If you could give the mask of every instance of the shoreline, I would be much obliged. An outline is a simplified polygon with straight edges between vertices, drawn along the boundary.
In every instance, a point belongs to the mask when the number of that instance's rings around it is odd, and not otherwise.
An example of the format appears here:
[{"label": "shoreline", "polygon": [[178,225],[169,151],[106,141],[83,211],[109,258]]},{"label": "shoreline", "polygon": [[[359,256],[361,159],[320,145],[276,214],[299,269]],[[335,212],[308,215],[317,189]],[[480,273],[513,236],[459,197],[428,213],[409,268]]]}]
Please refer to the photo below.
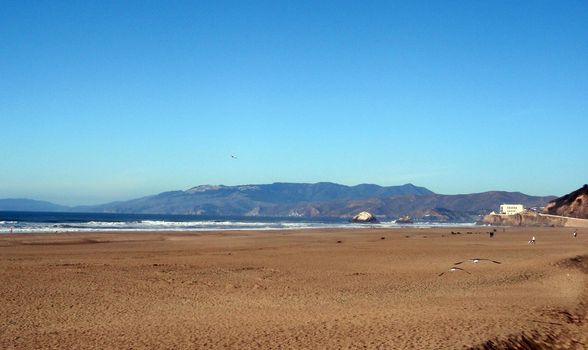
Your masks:
[{"label": "shoreline", "polygon": [[[494,344],[513,344],[529,335],[537,341],[562,340],[556,344],[586,344],[586,305],[581,302],[587,291],[588,276],[571,258],[588,256],[588,230],[580,230],[576,240],[563,228],[507,228],[491,238],[486,234],[488,227],[461,228],[461,234],[450,234],[456,228],[378,228],[257,231],[149,232],[40,233],[0,235],[1,313],[9,316],[0,321],[0,347],[19,349],[81,346],[89,349],[130,347],[139,348],[257,348],[261,347],[308,348],[394,348],[451,349],[461,347],[476,348],[490,341]],[[460,264],[468,273],[447,273],[437,276],[456,262],[474,256],[497,260],[502,264]],[[526,244],[531,235],[538,237],[536,246]]]},{"label": "shoreline", "polygon": [[255,232],[272,231],[322,230],[353,230],[376,229],[392,230],[405,229],[441,229],[487,227],[487,225],[481,225],[474,223],[428,223],[405,225],[398,225],[393,223],[373,224],[350,223],[342,224],[323,224],[309,223],[309,226],[303,226],[299,223],[294,226],[288,227],[272,227],[268,225],[268,227],[234,227],[220,228],[216,227],[204,228],[143,228],[122,228],[118,229],[108,228],[63,228],[29,229],[15,228],[12,232],[7,229],[0,229],[0,236],[12,234],[30,234],[45,233],[49,234],[70,233],[99,233],[103,232],[114,233],[129,233],[134,232],[138,233],[147,232],[175,233],[188,232],[195,233],[206,232],[251,231]]}]

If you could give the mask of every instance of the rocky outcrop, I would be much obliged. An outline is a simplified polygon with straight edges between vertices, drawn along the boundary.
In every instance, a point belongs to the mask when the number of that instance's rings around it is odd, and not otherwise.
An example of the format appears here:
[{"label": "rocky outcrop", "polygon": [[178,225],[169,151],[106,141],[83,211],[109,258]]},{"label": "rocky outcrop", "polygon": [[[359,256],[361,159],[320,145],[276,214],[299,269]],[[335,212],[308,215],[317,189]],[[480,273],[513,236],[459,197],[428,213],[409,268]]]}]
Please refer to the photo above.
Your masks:
[{"label": "rocky outcrop", "polygon": [[396,224],[412,224],[414,223],[410,216],[405,216],[401,217],[396,220],[395,221]]},{"label": "rocky outcrop", "polygon": [[588,219],[588,184],[585,184],[584,186],[577,190],[554,200],[548,203],[544,210],[547,214],[563,216],[577,218]]},{"label": "rocky outcrop", "polygon": [[502,226],[533,226],[537,227],[541,226],[546,227],[579,227],[588,228],[588,219],[572,218],[571,217],[555,216],[528,211],[522,213],[513,215],[493,214],[486,215],[479,224],[484,224]]},{"label": "rocky outcrop", "polygon": [[567,218],[544,216],[534,212],[527,211],[522,213],[512,215],[498,214],[491,214],[484,216],[482,223],[485,224],[500,226],[534,226],[538,227],[540,226],[563,227],[567,225]]},{"label": "rocky outcrop", "polygon": [[378,222],[377,218],[372,214],[368,212],[364,211],[358,214],[351,219],[352,222],[361,223],[373,223]]}]

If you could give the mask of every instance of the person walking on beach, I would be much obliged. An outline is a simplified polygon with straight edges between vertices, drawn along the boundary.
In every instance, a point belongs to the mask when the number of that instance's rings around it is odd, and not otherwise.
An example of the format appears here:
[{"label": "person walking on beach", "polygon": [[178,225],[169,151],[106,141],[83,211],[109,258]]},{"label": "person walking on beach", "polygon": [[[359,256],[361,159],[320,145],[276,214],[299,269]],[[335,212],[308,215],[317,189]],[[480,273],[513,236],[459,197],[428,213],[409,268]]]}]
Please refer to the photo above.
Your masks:
[{"label": "person walking on beach", "polygon": [[533,244],[533,246],[536,242],[535,236],[532,236],[531,240],[529,240],[528,244]]}]

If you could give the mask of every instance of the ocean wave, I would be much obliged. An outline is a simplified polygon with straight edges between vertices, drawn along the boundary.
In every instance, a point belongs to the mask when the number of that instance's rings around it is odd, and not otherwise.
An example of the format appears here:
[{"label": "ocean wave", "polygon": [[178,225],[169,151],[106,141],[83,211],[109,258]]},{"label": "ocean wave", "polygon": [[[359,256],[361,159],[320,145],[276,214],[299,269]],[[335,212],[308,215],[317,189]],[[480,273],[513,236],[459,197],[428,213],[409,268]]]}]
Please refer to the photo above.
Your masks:
[{"label": "ocean wave", "polygon": [[142,231],[166,231],[175,232],[184,231],[188,232],[229,231],[241,230],[245,231],[252,230],[268,231],[277,230],[320,229],[346,229],[369,228],[379,228],[396,229],[409,227],[413,228],[458,227],[474,226],[474,223],[422,223],[407,225],[399,225],[392,222],[373,224],[345,223],[289,222],[237,222],[225,221],[221,222],[207,221],[169,222],[165,221],[157,222],[138,222],[90,222],[73,224],[69,223],[22,223],[9,227],[0,227],[0,233],[25,233],[40,232],[52,233],[83,232]]},{"label": "ocean wave", "polygon": [[211,226],[238,226],[242,225],[253,226],[262,226],[267,225],[272,223],[256,222],[251,222],[229,221],[212,220],[200,221],[173,221],[151,220],[143,220],[139,223],[149,226],[192,226],[196,225]]},{"label": "ocean wave", "polygon": [[81,225],[89,226],[104,227],[125,227],[131,225],[135,225],[139,223],[139,221],[88,221],[90,222],[82,223],[78,223]]}]

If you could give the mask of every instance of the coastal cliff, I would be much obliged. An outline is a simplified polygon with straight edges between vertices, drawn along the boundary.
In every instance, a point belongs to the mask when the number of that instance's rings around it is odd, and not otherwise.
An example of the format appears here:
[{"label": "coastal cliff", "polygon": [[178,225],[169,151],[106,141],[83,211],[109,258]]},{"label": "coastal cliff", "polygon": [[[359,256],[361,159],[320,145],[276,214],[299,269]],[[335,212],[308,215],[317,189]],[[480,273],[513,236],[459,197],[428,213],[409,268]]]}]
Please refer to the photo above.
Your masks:
[{"label": "coastal cliff", "polygon": [[588,184],[585,184],[583,187],[566,195],[549,202],[545,208],[545,213],[553,215],[557,215],[576,218],[588,219]]},{"label": "coastal cliff", "polygon": [[534,212],[527,211],[522,213],[512,215],[498,214],[489,214],[484,217],[482,223],[485,224],[500,226],[548,226],[561,227],[566,226],[566,218],[543,216]]},{"label": "coastal cliff", "polygon": [[522,213],[512,215],[498,214],[493,213],[486,215],[480,223],[484,224],[504,226],[541,226],[564,227],[588,227],[588,184],[585,185],[579,189],[561,197],[551,200],[545,207],[542,213],[528,210]]},{"label": "coastal cliff", "polygon": [[497,214],[489,214],[484,217],[481,224],[485,224],[497,226],[517,226],[540,227],[588,227],[588,220],[584,219],[573,218],[543,214],[530,211],[525,211],[525,212],[513,215]]}]

